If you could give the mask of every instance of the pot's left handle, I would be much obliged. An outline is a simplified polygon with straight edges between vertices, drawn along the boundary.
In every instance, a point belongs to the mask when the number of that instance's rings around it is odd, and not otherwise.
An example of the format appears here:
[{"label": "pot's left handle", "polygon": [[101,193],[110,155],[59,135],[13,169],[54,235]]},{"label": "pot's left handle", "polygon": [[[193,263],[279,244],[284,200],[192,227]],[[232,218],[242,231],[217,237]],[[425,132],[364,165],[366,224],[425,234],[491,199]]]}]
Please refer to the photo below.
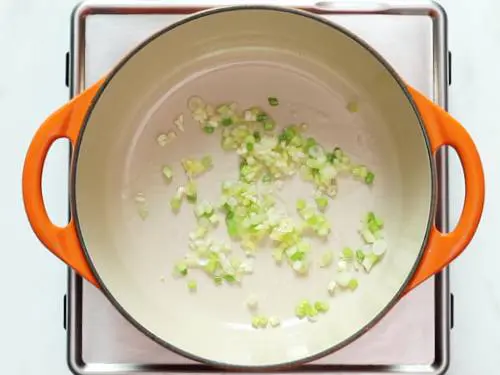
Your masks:
[{"label": "pot's left handle", "polygon": [[453,118],[445,111],[414,89],[408,86],[409,91],[412,96],[425,124],[430,143],[431,149],[434,155],[441,146],[451,146],[456,150],[463,168],[465,183],[465,198],[462,213],[456,226],[450,233],[441,233],[434,224],[430,231],[426,249],[419,266],[408,286],[406,291],[410,290],[441,270],[463,252],[473,237],[479,224],[483,209],[485,196],[485,184],[482,163],[476,147],[470,136],[460,123]]},{"label": "pot's left handle", "polygon": [[91,283],[97,286],[97,282],[84,256],[77,234],[73,217],[65,227],[59,227],[52,223],[46,211],[42,191],[42,177],[45,160],[49,150],[54,141],[61,138],[68,138],[73,148],[88,109],[95,95],[102,84],[101,80],[79,95],[74,98],[47,118],[37,131],[28,149],[24,165],[22,180],[23,200],[28,219],[34,232],[42,243],[53,253]]}]

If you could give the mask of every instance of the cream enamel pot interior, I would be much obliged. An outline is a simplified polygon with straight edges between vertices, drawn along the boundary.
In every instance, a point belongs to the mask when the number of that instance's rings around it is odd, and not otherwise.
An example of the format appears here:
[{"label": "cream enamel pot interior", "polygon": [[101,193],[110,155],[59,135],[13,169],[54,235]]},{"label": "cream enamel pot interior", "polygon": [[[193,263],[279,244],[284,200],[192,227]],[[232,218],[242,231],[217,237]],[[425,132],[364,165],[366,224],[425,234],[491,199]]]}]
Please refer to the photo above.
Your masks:
[{"label": "cream enamel pot interior", "polygon": [[[37,132],[28,151],[23,176],[23,194],[26,211],[34,232],[47,248],[91,282],[95,284],[130,322],[161,345],[194,359],[232,368],[275,368],[312,360],[349,344],[377,322],[407,292],[444,267],[465,249],[478,227],[484,200],[484,180],[481,162],[473,142],[459,123],[403,82],[387,63],[362,41],[336,25],[303,11],[274,7],[229,7],[200,12],[163,30],[135,49],[107,76],[50,116]],[[316,251],[359,243],[357,231],[361,217],[371,209],[384,219],[389,251],[369,275],[360,274],[358,290],[332,297],[330,311],[313,323],[295,318],[294,307],[300,299],[323,300],[329,298],[325,288],[335,271],[314,269],[307,278],[296,278],[289,267],[277,267],[265,249],[256,256],[254,274],[245,278],[240,286],[217,286],[201,273],[192,276],[198,281],[198,293],[188,293],[185,282],[170,277],[171,266],[188,251],[188,235],[195,223],[191,206],[185,204],[176,216],[167,204],[184,177],[178,162],[183,158],[213,155],[214,169],[199,179],[199,197],[213,202],[219,195],[221,181],[237,178],[237,157],[220,151],[220,136],[204,134],[187,113],[186,102],[194,94],[214,103],[234,100],[243,107],[258,105],[266,107],[268,95],[278,96],[281,105],[269,110],[279,124],[308,122],[308,132],[330,149],[339,144],[349,155],[373,168],[377,176],[372,188],[347,179],[339,181],[339,192],[326,213],[334,227],[327,245],[318,243]],[[455,147],[463,166],[466,185],[465,205],[457,227],[449,234],[440,233],[434,226],[437,195],[436,169],[433,156],[442,145]],[[66,137],[73,145],[70,186],[71,222],[63,228],[52,224],[44,207],[41,186],[42,167],[53,140]],[[281,327],[255,330],[244,302],[250,293],[257,295],[263,313],[282,317]],[[309,185],[293,180],[280,191],[281,198],[295,209],[295,199],[313,194]],[[185,112],[184,132],[166,147],[158,147],[156,136],[169,129],[180,112]],[[148,198],[149,218],[140,220],[133,198],[139,190]],[[179,182],[166,185],[159,170],[166,163],[172,165]],[[353,114],[346,110],[346,102],[356,99],[360,110]]]}]

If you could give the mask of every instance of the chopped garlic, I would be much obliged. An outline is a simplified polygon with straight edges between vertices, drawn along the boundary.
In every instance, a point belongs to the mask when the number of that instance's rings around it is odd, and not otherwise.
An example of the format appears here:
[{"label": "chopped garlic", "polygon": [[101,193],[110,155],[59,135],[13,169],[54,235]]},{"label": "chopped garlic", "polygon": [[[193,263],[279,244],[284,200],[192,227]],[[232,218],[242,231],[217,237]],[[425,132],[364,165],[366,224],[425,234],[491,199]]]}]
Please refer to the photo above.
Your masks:
[{"label": "chopped garlic", "polygon": [[337,283],[336,282],[332,280],[328,285],[328,288],[327,289],[329,294],[332,295],[333,295],[336,289],[337,285]]},{"label": "chopped garlic", "polygon": [[139,193],[136,194],[135,198],[135,202],[138,203],[143,204],[141,203],[146,203],[146,199],[144,195],[144,194],[139,192]]},{"label": "chopped garlic", "polygon": [[174,122],[174,124],[177,128],[179,131],[183,132],[185,131],[184,126],[184,115],[182,114],[180,114]]},{"label": "chopped garlic", "polygon": [[200,97],[196,96],[192,96],[188,101],[188,108],[193,112],[200,109],[204,109],[205,107],[205,103]]},{"label": "chopped garlic", "polygon": [[258,300],[256,296],[254,295],[250,295],[247,300],[246,303],[247,307],[251,310],[256,310],[258,307]]},{"label": "chopped garlic", "polygon": [[137,193],[134,199],[135,203],[136,203],[139,216],[144,220],[149,216],[149,213],[147,205],[146,199],[143,193]]},{"label": "chopped garlic", "polygon": [[161,133],[157,138],[157,143],[162,147],[164,147],[174,139],[178,136],[177,135],[174,131],[169,131],[165,134],[166,133]]},{"label": "chopped garlic", "polygon": [[157,139],[157,143],[162,147],[166,146],[168,143],[168,138],[166,134],[162,133],[163,134],[158,135]]}]

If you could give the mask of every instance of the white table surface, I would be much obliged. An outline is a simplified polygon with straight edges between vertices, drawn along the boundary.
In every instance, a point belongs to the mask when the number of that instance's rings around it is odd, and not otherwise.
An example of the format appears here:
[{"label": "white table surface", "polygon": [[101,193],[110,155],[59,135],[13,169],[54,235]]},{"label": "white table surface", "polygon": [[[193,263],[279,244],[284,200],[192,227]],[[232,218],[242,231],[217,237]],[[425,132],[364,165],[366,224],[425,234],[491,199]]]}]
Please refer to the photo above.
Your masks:
[{"label": "white table surface", "polygon": [[[21,200],[21,172],[26,149],[35,130],[48,114],[67,100],[68,91],[64,84],[64,55],[69,47],[69,17],[76,0],[1,0],[0,6],[0,222],[2,265],[0,275],[0,294],[3,298],[0,311],[0,343],[1,373],[11,375],[70,374],[66,364],[66,336],[62,324],[62,297],[66,289],[66,267],[41,246],[28,225]],[[453,82],[450,92],[450,112],[464,124],[475,140],[482,155],[487,181],[487,199],[482,223],[471,246],[452,266],[452,290],[455,295],[455,327],[452,331],[452,362],[448,373],[454,375],[491,375],[500,372],[500,284],[496,278],[499,274],[500,254],[496,237],[500,230],[500,199],[494,192],[500,192],[500,119],[497,111],[500,106],[500,72],[500,23],[498,19],[500,3],[494,0],[440,0],[449,15],[449,41],[453,56]],[[65,174],[61,159],[65,149],[60,144],[49,157],[46,176],[47,195],[46,200],[56,222],[64,223]],[[460,212],[463,196],[462,172],[458,164],[452,159],[451,173],[451,198],[452,218]]]}]

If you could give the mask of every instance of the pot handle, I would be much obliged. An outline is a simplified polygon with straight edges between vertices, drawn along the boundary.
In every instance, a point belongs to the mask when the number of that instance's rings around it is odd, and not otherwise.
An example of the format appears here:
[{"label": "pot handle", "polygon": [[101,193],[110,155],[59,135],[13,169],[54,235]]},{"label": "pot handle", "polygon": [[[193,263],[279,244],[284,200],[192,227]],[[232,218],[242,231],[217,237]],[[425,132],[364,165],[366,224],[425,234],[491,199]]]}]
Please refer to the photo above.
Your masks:
[{"label": "pot handle", "polygon": [[65,227],[60,227],[53,224],[48,216],[45,206],[42,191],[42,177],[45,160],[49,150],[54,141],[61,138],[67,138],[74,147],[87,112],[97,91],[101,86],[103,81],[101,80],[74,98],[47,118],[37,131],[28,149],[24,165],[22,180],[23,197],[26,214],[33,230],[40,241],[53,253],[91,283],[97,286],[97,282],[84,256],[77,233],[73,217]]},{"label": "pot handle", "polygon": [[463,210],[457,225],[454,230],[448,233],[441,233],[433,223],[426,249],[419,266],[408,286],[406,291],[411,290],[433,275],[439,272],[463,252],[473,237],[479,224],[483,209],[485,193],[485,184],[482,163],[475,144],[465,129],[443,109],[412,88],[408,87],[410,93],[419,110],[429,137],[431,149],[433,154],[442,146],[446,145],[455,148],[463,168],[466,189]]}]

